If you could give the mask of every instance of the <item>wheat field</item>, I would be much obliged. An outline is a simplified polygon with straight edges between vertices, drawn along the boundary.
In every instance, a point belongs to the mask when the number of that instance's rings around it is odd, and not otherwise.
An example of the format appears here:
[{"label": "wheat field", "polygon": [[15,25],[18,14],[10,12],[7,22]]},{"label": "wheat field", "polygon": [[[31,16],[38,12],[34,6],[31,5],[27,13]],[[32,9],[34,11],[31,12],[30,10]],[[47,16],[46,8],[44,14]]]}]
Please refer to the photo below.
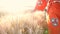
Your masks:
[{"label": "wheat field", "polygon": [[47,28],[47,25],[45,17],[45,12],[37,11],[35,12],[28,12],[20,14],[12,14],[4,13],[0,13],[1,17],[0,15],[0,34],[44,34],[44,29]]}]

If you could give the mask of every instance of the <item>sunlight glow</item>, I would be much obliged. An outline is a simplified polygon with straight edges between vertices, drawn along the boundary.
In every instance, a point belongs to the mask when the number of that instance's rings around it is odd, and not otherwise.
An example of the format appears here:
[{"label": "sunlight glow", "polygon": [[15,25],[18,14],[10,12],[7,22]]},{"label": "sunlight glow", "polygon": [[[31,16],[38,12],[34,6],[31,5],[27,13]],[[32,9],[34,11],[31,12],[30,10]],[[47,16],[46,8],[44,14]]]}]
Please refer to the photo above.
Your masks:
[{"label": "sunlight glow", "polygon": [[0,0],[0,11],[8,12],[13,13],[20,12],[27,9],[34,9],[35,5],[37,1],[38,0]]}]

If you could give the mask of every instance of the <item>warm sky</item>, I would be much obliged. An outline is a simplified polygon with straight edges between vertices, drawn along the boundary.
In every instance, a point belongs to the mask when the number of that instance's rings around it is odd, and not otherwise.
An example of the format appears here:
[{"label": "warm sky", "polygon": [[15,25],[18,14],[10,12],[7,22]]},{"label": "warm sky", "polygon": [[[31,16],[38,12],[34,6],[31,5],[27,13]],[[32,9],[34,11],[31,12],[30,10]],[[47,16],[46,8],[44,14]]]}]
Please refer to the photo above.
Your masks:
[{"label": "warm sky", "polygon": [[34,9],[35,5],[37,1],[38,0],[0,0],[0,11],[13,12],[17,12],[22,11],[28,9]]}]

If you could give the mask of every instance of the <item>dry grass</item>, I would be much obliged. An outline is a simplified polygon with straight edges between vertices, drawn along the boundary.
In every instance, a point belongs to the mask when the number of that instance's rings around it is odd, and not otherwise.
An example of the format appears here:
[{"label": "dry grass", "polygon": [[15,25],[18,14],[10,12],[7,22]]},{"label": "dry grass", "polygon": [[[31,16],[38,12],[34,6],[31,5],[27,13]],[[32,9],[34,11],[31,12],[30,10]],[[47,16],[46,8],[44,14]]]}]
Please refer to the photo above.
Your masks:
[{"label": "dry grass", "polygon": [[0,18],[0,34],[43,34],[44,30],[45,27],[46,29],[47,24],[46,23],[45,16],[44,12],[37,12],[39,11],[31,13],[19,14],[17,14],[13,15],[15,14],[4,15],[4,16]]}]

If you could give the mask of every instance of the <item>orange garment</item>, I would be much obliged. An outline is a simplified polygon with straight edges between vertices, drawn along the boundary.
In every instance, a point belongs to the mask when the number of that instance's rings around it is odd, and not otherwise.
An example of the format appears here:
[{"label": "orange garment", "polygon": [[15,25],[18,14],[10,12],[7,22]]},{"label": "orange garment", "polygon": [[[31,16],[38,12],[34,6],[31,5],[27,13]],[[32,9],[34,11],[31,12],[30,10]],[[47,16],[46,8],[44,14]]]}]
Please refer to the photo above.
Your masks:
[{"label": "orange garment", "polygon": [[[48,32],[49,30],[48,34],[60,34],[60,2],[57,2],[57,1],[60,1],[60,0],[50,0],[50,1],[48,0],[48,1],[46,0],[38,0],[38,1],[34,10],[36,11],[37,10],[42,10],[43,11],[47,5],[47,2],[49,1],[49,4],[47,14],[48,12],[50,22],[49,20],[48,22]],[[51,21],[54,17],[54,22]],[[53,24],[57,23],[57,25],[55,25]],[[56,22],[56,18],[58,21]],[[55,3],[54,1],[55,1],[56,1]],[[39,2],[40,2],[40,3],[39,4]]]},{"label": "orange garment", "polygon": [[[56,2],[54,3],[50,3],[49,5],[48,12],[50,21],[48,23],[48,28],[49,34],[60,34],[60,2]],[[51,19],[54,18],[58,19],[58,23],[57,21],[58,25],[56,26],[53,25]]]},{"label": "orange garment", "polygon": [[47,4],[47,1],[45,0],[38,0],[38,1],[34,10],[42,10],[42,12],[45,8]]}]

